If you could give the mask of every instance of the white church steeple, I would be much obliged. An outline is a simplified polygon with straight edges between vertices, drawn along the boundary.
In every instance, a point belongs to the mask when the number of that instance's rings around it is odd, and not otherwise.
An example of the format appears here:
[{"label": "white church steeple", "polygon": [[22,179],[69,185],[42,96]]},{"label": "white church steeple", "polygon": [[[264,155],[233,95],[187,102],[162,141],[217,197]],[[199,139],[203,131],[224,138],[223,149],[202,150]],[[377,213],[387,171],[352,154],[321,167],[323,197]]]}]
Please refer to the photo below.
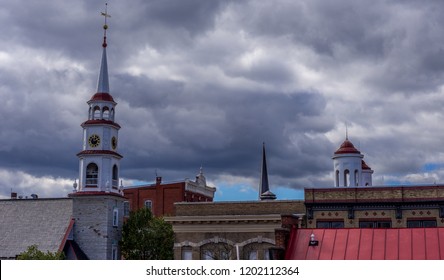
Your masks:
[{"label": "white church steeple", "polygon": [[119,194],[119,180],[120,160],[122,157],[118,152],[118,133],[120,126],[115,121],[115,108],[117,104],[114,100],[110,93],[109,87],[108,70],[106,50],[107,46],[106,37],[106,32],[108,28],[106,20],[109,16],[106,12],[102,14],[105,18],[102,55],[99,75],[97,87],[97,91],[87,103],[89,105],[88,120],[82,123],[83,133],[83,150],[76,155],[79,157],[79,182],[78,191],[83,192],[109,192]]}]

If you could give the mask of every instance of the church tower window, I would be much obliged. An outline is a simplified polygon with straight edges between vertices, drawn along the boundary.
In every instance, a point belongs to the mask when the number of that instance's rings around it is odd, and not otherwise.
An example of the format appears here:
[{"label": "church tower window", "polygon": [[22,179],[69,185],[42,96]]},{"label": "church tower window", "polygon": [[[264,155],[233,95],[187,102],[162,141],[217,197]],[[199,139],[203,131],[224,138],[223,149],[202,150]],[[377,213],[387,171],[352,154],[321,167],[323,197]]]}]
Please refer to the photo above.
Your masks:
[{"label": "church tower window", "polygon": [[101,117],[101,111],[99,106],[95,106],[93,112],[93,119],[95,120],[99,120]]},{"label": "church tower window", "polygon": [[113,167],[112,184],[113,187],[116,188],[118,187],[118,169],[117,165],[114,165]]},{"label": "church tower window", "polygon": [[98,181],[98,171],[99,173],[98,167],[95,163],[91,163],[89,164],[88,164],[86,172],[86,186],[91,187],[97,187]]},{"label": "church tower window", "polygon": [[102,119],[107,120],[109,120],[110,112],[108,107],[104,107],[102,111]]}]

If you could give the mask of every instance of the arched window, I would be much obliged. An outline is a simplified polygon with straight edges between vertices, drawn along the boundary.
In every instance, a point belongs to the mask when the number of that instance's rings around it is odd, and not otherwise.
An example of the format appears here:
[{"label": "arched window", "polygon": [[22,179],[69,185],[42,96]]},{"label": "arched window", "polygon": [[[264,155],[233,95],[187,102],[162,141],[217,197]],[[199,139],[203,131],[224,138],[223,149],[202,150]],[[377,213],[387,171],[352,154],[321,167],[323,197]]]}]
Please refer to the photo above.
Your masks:
[{"label": "arched window", "polygon": [[344,172],[344,186],[347,186],[345,187],[349,186],[350,182],[350,173],[348,169],[347,168]]},{"label": "arched window", "polygon": [[106,120],[109,120],[110,114],[109,108],[105,106],[102,110],[102,118]]},{"label": "arched window", "polygon": [[336,170],[335,175],[335,181],[336,187],[339,187],[339,170]]},{"label": "arched window", "polygon": [[93,110],[93,119],[96,120],[101,119],[101,111],[99,106],[95,106]]},{"label": "arched window", "polygon": [[354,177],[355,182],[355,186],[359,186],[359,174],[358,170],[355,170]]},{"label": "arched window", "polygon": [[113,166],[112,179],[112,186],[113,188],[117,188],[118,186],[118,169],[117,165],[115,165]]},{"label": "arched window", "polygon": [[221,242],[215,243],[211,242],[213,243],[208,243],[200,247],[201,255],[201,260],[231,260],[234,253],[234,249],[233,246],[228,244],[229,243]]},{"label": "arched window", "polygon": [[98,166],[94,163],[89,163],[86,170],[86,186],[89,187],[97,187],[98,181]]},{"label": "arched window", "polygon": [[110,115],[110,120],[113,121],[114,121],[114,114],[115,116],[114,108],[111,108]]}]

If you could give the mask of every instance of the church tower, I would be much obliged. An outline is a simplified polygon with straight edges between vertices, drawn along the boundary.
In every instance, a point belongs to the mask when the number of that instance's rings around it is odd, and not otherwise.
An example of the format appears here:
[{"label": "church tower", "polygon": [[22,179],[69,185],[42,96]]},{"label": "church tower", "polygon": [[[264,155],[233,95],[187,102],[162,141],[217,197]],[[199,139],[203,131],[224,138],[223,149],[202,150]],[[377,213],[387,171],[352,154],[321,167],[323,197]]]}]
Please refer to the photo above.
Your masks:
[{"label": "church tower", "polygon": [[[107,46],[106,39],[106,31],[108,27],[105,22],[104,29],[104,35],[102,57],[97,87],[97,91],[87,103],[89,105],[88,116],[88,120],[82,123],[83,133],[83,150],[76,155],[79,157],[79,182],[78,191],[83,192],[100,191],[116,193],[120,193],[119,184],[120,159],[123,157],[118,153],[118,132],[120,127],[115,121],[115,108],[117,104],[114,100],[110,93],[109,86],[107,60],[106,50]],[[105,19],[108,15],[105,12]]]},{"label": "church tower", "polygon": [[74,192],[68,196],[73,199],[73,217],[74,221],[73,238],[89,259],[97,260],[120,259],[121,255],[119,243],[122,237],[123,215],[123,204],[125,200],[119,182],[120,161],[122,157],[118,152],[118,132],[120,127],[115,121],[115,108],[117,104],[111,95],[109,89],[108,72],[106,50],[107,46],[106,37],[107,25],[105,19],[109,16],[106,11],[101,15],[105,16],[103,47],[97,90],[88,102],[88,119],[82,123],[83,133],[83,150],[77,154],[79,161],[79,184],[74,183]]}]

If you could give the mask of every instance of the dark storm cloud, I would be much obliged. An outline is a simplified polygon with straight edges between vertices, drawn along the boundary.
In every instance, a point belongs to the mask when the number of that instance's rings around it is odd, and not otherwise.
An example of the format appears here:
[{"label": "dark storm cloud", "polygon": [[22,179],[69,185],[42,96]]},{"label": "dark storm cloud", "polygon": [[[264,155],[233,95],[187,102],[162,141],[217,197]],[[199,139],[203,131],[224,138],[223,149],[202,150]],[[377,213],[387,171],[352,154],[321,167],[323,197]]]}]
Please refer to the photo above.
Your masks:
[{"label": "dark storm cloud", "polygon": [[[153,123],[151,132],[141,127],[148,139],[147,143],[154,142],[159,144],[151,146],[130,145],[134,150],[126,148],[127,160],[135,166],[145,166],[149,169],[177,169],[190,167],[197,169],[200,164],[204,164],[205,168],[216,168],[228,173],[239,175],[244,174],[252,175],[256,169],[261,144],[264,140],[269,147],[283,147],[273,148],[278,154],[271,157],[284,156],[288,166],[295,165],[295,161],[288,154],[288,148],[292,146],[291,135],[301,129],[313,128],[310,123],[312,117],[316,118],[323,113],[325,102],[321,95],[313,92],[286,94],[271,92],[230,91],[226,88],[204,87],[196,91],[186,91],[180,83],[163,81],[149,82],[140,88],[136,78],[130,84],[139,89],[138,94],[127,94],[125,98],[132,106],[150,109],[151,113],[149,123]],[[326,122],[323,129],[328,130],[331,123]],[[289,176],[291,172],[285,172],[286,168],[280,170]],[[138,154],[149,155],[149,160],[144,156],[138,156]],[[167,145],[161,145],[162,141],[166,141]],[[306,160],[307,165],[312,162]],[[126,134],[133,135],[132,131]],[[293,156],[297,158],[296,152]]]},{"label": "dark storm cloud", "polygon": [[[444,32],[444,4],[440,1],[344,1],[144,1],[109,1],[108,56],[111,92],[117,101],[117,122],[121,124],[120,148],[123,155],[122,174],[125,179],[153,180],[156,168],[163,177],[172,180],[193,177],[202,164],[209,180],[219,181],[228,176],[249,181],[257,180],[262,142],[266,143],[270,177],[275,184],[294,188],[331,185],[331,155],[344,139],[344,124],[348,124],[350,137],[365,155],[366,162],[375,170],[375,182],[383,176],[418,182],[444,176],[441,171],[425,176],[420,172],[427,163],[441,164],[444,160],[440,141],[444,136],[440,123],[444,121],[441,108],[444,103]],[[63,192],[78,175],[77,153],[81,148],[82,129],[80,125],[87,117],[87,100],[94,94],[101,49],[104,4],[96,1],[61,2],[57,1],[0,1],[0,118],[0,195],[7,197],[11,184],[24,191],[43,183],[53,187],[60,181]],[[46,194],[52,193],[46,189],[39,189]]]}]

